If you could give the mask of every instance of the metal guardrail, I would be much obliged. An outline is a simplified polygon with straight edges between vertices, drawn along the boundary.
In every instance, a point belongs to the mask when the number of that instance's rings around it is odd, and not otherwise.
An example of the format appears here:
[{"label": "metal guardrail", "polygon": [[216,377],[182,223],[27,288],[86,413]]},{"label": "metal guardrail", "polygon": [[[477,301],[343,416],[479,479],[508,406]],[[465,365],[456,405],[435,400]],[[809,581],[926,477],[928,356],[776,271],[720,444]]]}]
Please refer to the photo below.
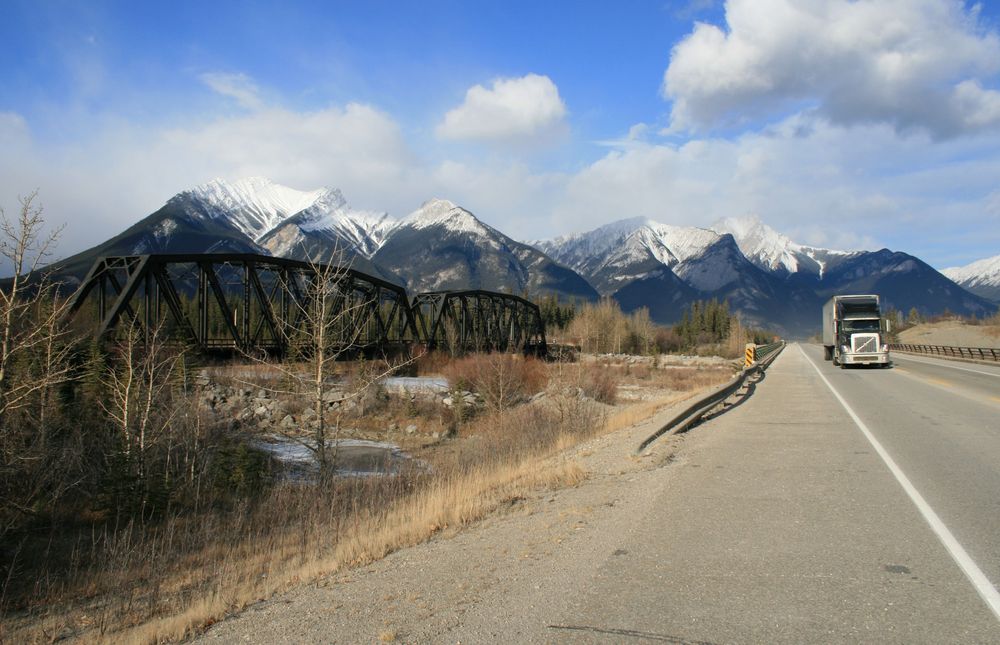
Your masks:
[{"label": "metal guardrail", "polygon": [[749,377],[761,375],[785,346],[784,342],[754,346],[754,361],[750,366],[746,367],[728,383],[721,386],[693,402],[663,426],[643,441],[636,450],[637,454],[641,452],[656,440],[665,435],[670,435],[682,432],[699,420],[711,410],[742,387]]},{"label": "metal guardrail", "polygon": [[932,345],[902,344],[891,344],[889,347],[891,351],[902,351],[916,353],[968,359],[1000,362],[1000,349],[994,348],[961,347]]}]

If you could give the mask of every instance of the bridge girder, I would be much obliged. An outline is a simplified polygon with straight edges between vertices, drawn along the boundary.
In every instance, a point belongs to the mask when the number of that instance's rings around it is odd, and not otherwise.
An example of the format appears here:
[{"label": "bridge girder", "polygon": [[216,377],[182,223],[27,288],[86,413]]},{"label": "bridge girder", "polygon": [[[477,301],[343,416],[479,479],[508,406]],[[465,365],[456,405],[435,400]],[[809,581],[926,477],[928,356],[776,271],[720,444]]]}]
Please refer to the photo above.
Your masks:
[{"label": "bridge girder", "polygon": [[202,351],[260,351],[282,355],[308,343],[322,316],[328,338],[326,345],[336,350],[370,354],[407,348],[415,339],[416,331],[404,288],[354,269],[251,254],[153,254],[147,255],[101,257],[95,262],[69,307],[71,317],[89,302],[99,322],[94,335],[101,339],[113,334],[123,319],[139,325],[148,333],[156,325],[164,325],[169,336],[187,341]]},{"label": "bridge girder", "polygon": [[430,349],[441,349],[456,353],[493,351],[516,352],[541,356],[546,354],[544,326],[538,305],[514,295],[478,290],[421,293],[414,297],[411,304],[419,335]]},{"label": "bridge girder", "polygon": [[538,305],[518,296],[479,290],[420,293],[410,301],[403,287],[354,269],[251,254],[152,254],[102,257],[94,263],[70,306],[70,317],[87,307],[97,321],[96,338],[113,337],[123,319],[140,326],[147,334],[160,325],[168,337],[182,340],[205,352],[261,352],[283,355],[299,348],[308,351],[320,318],[325,321],[326,347],[349,354],[379,355],[405,351],[415,343],[456,353],[480,351],[507,351],[538,355],[546,354],[544,327]]}]

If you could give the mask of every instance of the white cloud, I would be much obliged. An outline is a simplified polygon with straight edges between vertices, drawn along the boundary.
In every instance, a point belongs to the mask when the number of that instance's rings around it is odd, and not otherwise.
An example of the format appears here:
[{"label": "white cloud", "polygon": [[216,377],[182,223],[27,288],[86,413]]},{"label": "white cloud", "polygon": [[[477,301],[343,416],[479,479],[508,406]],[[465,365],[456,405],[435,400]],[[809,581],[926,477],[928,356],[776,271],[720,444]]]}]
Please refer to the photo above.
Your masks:
[{"label": "white cloud", "polygon": [[254,80],[245,74],[241,73],[208,72],[200,75],[199,79],[207,86],[218,94],[234,99],[241,106],[250,110],[260,109],[263,105],[259,95],[260,91]]},{"label": "white cloud", "polygon": [[39,200],[45,207],[49,223],[68,225],[57,250],[62,255],[71,254],[111,237],[158,208],[174,194],[218,176],[233,179],[259,174],[296,188],[311,189],[326,185],[341,188],[353,205],[364,208],[392,209],[396,214],[411,208],[425,195],[413,186],[422,186],[414,160],[397,123],[386,113],[367,105],[353,103],[309,112],[266,107],[239,117],[213,118],[171,129],[114,120],[94,130],[81,142],[57,144],[33,137],[25,121],[16,115],[0,114],[0,204],[9,212],[16,204],[16,196],[40,188]]},{"label": "white cloud", "polygon": [[672,102],[671,125],[674,130],[711,128],[720,125],[736,125],[813,108],[837,124],[891,123],[897,130],[925,129],[938,138],[1000,126],[1000,92],[982,85],[1000,71],[1000,39],[995,31],[987,31],[979,24],[977,8],[966,11],[963,3],[952,0],[887,0],[880,2],[856,2],[848,0],[729,0],[726,4],[726,29],[698,22],[692,33],[674,47],[661,91]]},{"label": "white cloud", "polygon": [[[927,136],[901,135],[888,124],[843,127],[815,117],[794,116],[760,133],[748,133],[734,139],[709,138],[678,145],[631,145],[612,151],[568,179],[553,211],[553,227],[561,233],[586,230],[615,219],[642,215],[666,223],[707,226],[720,217],[758,213],[765,222],[800,242],[845,249],[889,247],[910,252],[932,261],[947,249],[963,249],[974,256],[1000,245],[1000,221],[990,205],[1000,167],[995,151],[1000,145],[1000,134],[985,134],[976,138],[960,138],[931,145]],[[978,237],[973,245],[965,236],[973,230]]]},{"label": "white cloud", "polygon": [[549,138],[562,132],[565,126],[564,121],[566,109],[555,84],[546,76],[530,74],[520,78],[493,80],[491,90],[477,84],[469,89],[462,104],[448,112],[436,130],[438,136],[444,139],[519,142]]}]

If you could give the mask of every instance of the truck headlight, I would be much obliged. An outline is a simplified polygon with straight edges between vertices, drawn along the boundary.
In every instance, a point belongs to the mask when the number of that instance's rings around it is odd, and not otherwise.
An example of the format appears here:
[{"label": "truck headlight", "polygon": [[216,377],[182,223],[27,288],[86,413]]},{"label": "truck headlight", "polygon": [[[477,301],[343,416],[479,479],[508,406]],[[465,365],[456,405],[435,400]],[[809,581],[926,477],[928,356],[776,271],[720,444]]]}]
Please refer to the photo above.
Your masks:
[{"label": "truck headlight", "polygon": [[886,353],[890,350],[889,349],[888,345],[882,345],[881,348],[881,352]]}]

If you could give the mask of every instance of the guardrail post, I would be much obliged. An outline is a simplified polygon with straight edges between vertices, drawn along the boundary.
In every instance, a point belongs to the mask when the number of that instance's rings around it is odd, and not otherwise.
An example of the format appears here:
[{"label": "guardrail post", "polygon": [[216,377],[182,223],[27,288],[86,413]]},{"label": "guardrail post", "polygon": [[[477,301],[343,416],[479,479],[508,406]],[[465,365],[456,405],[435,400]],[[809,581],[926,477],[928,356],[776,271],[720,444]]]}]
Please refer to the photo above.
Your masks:
[{"label": "guardrail post", "polygon": [[745,362],[744,367],[748,367],[754,364],[756,360],[756,345],[752,343],[747,343],[745,351]]}]

